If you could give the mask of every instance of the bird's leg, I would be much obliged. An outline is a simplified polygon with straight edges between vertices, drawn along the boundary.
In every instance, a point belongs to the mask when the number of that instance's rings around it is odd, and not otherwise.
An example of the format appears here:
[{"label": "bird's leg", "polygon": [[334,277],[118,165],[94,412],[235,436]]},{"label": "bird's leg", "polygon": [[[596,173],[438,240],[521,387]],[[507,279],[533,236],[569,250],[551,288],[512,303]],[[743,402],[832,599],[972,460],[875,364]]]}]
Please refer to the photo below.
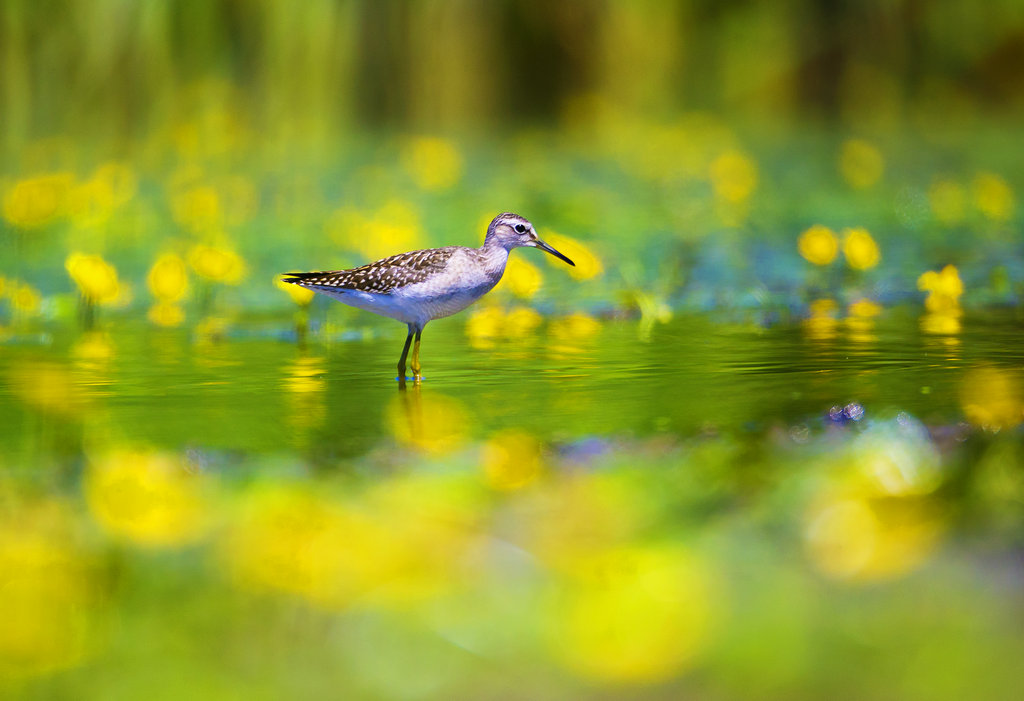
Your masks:
[{"label": "bird's leg", "polygon": [[420,341],[422,332],[422,329],[416,329],[415,338],[411,362],[411,367],[414,379],[417,382],[422,379],[421,374],[421,366],[419,360]]},{"label": "bird's leg", "polygon": [[[398,379],[400,387],[404,387],[406,379],[406,361],[413,337],[413,328],[410,324],[408,333],[398,365]],[[414,363],[416,362],[414,357]]]}]

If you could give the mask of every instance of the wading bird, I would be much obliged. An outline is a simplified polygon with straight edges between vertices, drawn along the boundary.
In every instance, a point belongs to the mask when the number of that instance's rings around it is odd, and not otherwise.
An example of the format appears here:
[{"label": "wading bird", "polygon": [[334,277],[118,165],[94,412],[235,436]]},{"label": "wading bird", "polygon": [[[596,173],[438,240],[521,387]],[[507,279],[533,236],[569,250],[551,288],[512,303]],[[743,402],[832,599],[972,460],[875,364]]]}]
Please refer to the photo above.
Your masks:
[{"label": "wading bird", "polygon": [[537,247],[574,266],[573,261],[540,239],[530,221],[514,213],[502,213],[491,221],[482,246],[478,248],[455,246],[414,251],[395,255],[353,269],[283,274],[283,280],[327,295],[349,305],[395,319],[408,325],[408,333],[398,364],[398,380],[404,386],[407,356],[414,341],[411,363],[414,382],[421,379],[419,358],[420,338],[425,325],[431,320],[450,316],[464,309],[492,289],[502,279],[511,249],[519,247]]}]

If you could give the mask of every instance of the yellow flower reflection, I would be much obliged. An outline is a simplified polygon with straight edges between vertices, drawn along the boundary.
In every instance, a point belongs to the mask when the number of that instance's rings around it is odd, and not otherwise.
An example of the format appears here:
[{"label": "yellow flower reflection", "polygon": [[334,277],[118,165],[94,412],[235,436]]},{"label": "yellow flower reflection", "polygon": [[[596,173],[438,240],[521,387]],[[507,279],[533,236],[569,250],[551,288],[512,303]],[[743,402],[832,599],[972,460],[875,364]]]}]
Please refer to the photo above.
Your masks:
[{"label": "yellow flower reflection", "polygon": [[403,164],[417,185],[422,189],[432,191],[446,190],[458,183],[463,171],[463,162],[459,151],[451,141],[436,137],[423,137],[412,140],[403,151]]},{"label": "yellow flower reflection", "polygon": [[575,262],[575,267],[570,267],[559,261],[552,256],[547,256],[549,264],[556,264],[567,271],[575,280],[588,280],[598,276],[603,272],[603,266],[599,257],[588,247],[576,239],[553,232],[542,232],[540,238]]},{"label": "yellow flower reflection", "polygon": [[972,187],[975,205],[982,214],[989,219],[999,222],[1008,221],[1012,216],[1015,208],[1014,193],[1006,181],[998,175],[993,173],[978,173],[973,182]]},{"label": "yellow flower reflection", "polygon": [[206,502],[203,478],[188,471],[180,457],[155,451],[121,450],[97,457],[91,461],[84,483],[86,501],[93,516],[111,535],[135,544],[148,547],[178,546],[195,541],[205,532],[210,516]]},{"label": "yellow flower reflection", "polygon": [[1024,422],[1024,397],[1020,373],[999,368],[980,368],[967,373],[961,383],[961,401],[965,415],[972,424],[994,431],[1014,427]]},{"label": "yellow flower reflection", "polygon": [[87,396],[65,365],[47,361],[25,361],[11,364],[7,374],[7,384],[14,395],[30,406],[51,413],[65,415],[75,415],[80,413],[86,408]]},{"label": "yellow flower reflection", "polygon": [[649,683],[667,680],[685,671],[707,644],[718,603],[710,569],[700,558],[676,545],[643,545],[610,549],[582,562],[572,575],[560,581],[545,620],[553,654],[572,671],[587,679],[625,683]]},{"label": "yellow flower reflection", "polygon": [[486,305],[474,310],[466,324],[466,332],[472,346],[479,349],[490,349],[498,346],[497,341],[503,339],[523,339],[532,335],[542,322],[542,316],[532,308],[520,306],[507,310],[497,306]]},{"label": "yellow flower reflection", "polygon": [[156,325],[170,328],[180,326],[185,320],[185,313],[181,306],[174,303],[166,302],[158,302],[151,306],[147,312],[147,318]]},{"label": "yellow flower reflection", "polygon": [[485,478],[488,485],[496,489],[509,491],[521,488],[535,481],[540,475],[543,469],[543,463],[539,443],[533,436],[522,431],[514,430],[507,430],[494,435],[483,444],[481,459]]},{"label": "yellow flower reflection", "polygon": [[469,425],[469,419],[461,402],[449,397],[433,393],[422,394],[418,391],[399,394],[391,403],[387,411],[388,423],[394,436],[402,444],[433,455],[447,454],[459,448],[464,444]]},{"label": "yellow flower reflection", "polygon": [[69,274],[78,287],[83,297],[90,302],[101,304],[106,304],[116,301],[121,293],[121,288],[115,268],[99,255],[88,255],[76,252],[69,255],[65,262],[65,266]]},{"label": "yellow flower reflection", "polygon": [[884,171],[884,159],[877,147],[867,141],[859,139],[850,139],[842,144],[839,160],[839,169],[845,181],[852,187],[859,189],[864,189],[872,186],[881,178]]},{"label": "yellow flower reflection", "polygon": [[837,316],[838,310],[838,305],[833,299],[821,299],[810,302],[810,316],[802,322],[808,336],[815,340],[829,340],[835,337],[838,324]]},{"label": "yellow flower reflection", "polygon": [[798,250],[805,259],[814,264],[822,266],[830,264],[837,256],[839,248],[838,240],[834,232],[827,227],[820,225],[815,225],[802,232],[798,239]]},{"label": "yellow flower reflection", "polygon": [[92,561],[83,551],[74,525],[69,518],[70,506],[56,501],[20,505],[11,510],[7,504],[0,518],[0,621],[0,679],[20,679],[47,674],[79,664],[96,646],[97,608],[99,601],[98,573]]},{"label": "yellow flower reflection", "polygon": [[843,234],[843,252],[849,266],[856,270],[867,270],[877,265],[881,257],[878,245],[866,229],[859,227],[844,229]]},{"label": "yellow flower reflection", "polygon": [[925,302],[926,313],[921,319],[922,330],[926,333],[938,335],[954,335],[959,333],[961,329],[960,319],[961,313],[959,299],[963,292],[963,285],[956,267],[948,264],[940,272],[928,271],[921,275],[917,282],[918,288],[928,292]]}]

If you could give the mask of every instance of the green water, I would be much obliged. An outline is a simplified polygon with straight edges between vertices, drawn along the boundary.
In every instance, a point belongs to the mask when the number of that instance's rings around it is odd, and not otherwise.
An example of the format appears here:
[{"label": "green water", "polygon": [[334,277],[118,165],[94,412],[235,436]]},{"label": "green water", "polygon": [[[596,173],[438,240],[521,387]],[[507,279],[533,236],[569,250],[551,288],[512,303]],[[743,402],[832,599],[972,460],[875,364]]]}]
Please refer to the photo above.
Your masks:
[{"label": "green water", "polygon": [[[43,586],[19,624],[32,635],[0,637],[1,646],[56,670],[6,682],[7,692],[28,698],[131,698],[158,685],[157,699],[199,692],[201,698],[302,696],[329,687],[358,698],[482,698],[508,690],[509,674],[522,680],[522,698],[607,698],[593,685],[610,683],[629,697],[892,698],[1011,698],[1023,648],[1019,556],[1024,498],[1019,420],[1024,330],[1015,311],[968,314],[956,335],[925,334],[913,309],[896,307],[861,325],[726,323],[687,314],[645,330],[637,320],[605,319],[578,338],[555,337],[550,321],[518,337],[474,343],[462,318],[432,323],[423,336],[424,383],[400,389],[393,372],[405,329],[387,322],[334,334],[314,328],[300,343],[288,317],[239,320],[217,338],[116,320],[90,333],[43,329],[9,338],[0,355],[0,505],[7,524],[0,550],[6,568],[27,567],[13,545],[25,533],[52,531],[33,504],[54,502],[89,584],[89,596]],[[357,559],[373,562],[412,538],[411,560],[386,578],[404,594],[351,593],[329,563],[357,537],[331,520],[335,508],[354,509],[383,528]],[[205,527],[194,533],[174,520],[178,501],[161,496],[162,483],[132,483],[157,463],[95,488],[94,475],[117,469],[111,450],[174,456],[202,486]],[[530,444],[511,460],[539,460],[539,473],[507,482],[488,471],[494,449]],[[82,650],[33,644],[49,635],[85,640]],[[39,601],[61,613],[58,621],[33,612]],[[984,427],[977,411],[988,411],[1006,425]],[[58,581],[62,559],[47,565]]]}]

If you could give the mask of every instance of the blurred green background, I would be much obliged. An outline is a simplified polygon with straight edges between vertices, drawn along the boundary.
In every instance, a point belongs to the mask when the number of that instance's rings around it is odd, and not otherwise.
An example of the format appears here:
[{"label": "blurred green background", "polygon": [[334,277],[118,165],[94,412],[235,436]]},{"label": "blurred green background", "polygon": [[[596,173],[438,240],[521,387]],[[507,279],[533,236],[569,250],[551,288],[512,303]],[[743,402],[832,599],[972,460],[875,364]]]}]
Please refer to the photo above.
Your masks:
[{"label": "blurred green background", "polygon": [[[1019,695],[1024,569],[1024,252],[1019,197],[1024,185],[1024,3],[997,2],[482,2],[4,0],[0,15],[0,696],[25,699],[244,698],[1016,699]],[[528,250],[514,252],[501,285],[464,314],[429,325],[423,340],[424,383],[399,393],[393,375],[404,327],[276,282],[282,271],[346,268],[408,249],[481,242],[489,219],[507,209],[526,215],[575,268]]]}]

